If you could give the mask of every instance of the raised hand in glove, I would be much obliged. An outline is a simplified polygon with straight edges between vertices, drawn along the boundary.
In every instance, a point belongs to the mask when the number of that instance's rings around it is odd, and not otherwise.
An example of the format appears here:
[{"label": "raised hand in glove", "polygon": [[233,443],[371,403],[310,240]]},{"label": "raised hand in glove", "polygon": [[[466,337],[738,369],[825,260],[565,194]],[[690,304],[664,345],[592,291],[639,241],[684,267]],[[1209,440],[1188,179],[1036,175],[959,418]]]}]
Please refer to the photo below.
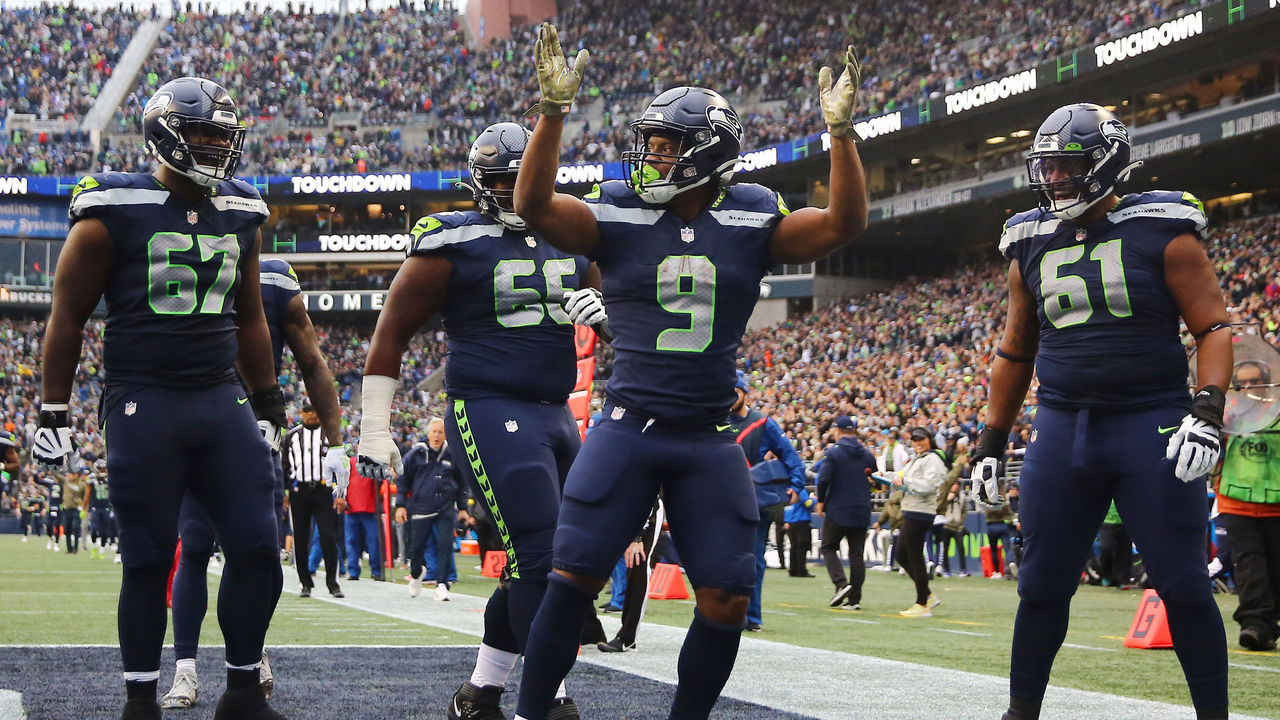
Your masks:
[{"label": "raised hand in glove", "polygon": [[852,123],[852,119],[860,83],[861,70],[854,47],[850,45],[846,49],[843,72],[833,85],[832,79],[833,73],[831,67],[823,66],[819,72],[820,104],[823,117],[833,136],[848,136],[857,139]]},{"label": "raised hand in glove", "polygon": [[1221,455],[1221,432],[1225,402],[1225,391],[1215,386],[1206,386],[1199,391],[1193,400],[1191,412],[1184,417],[1180,425],[1168,442],[1166,453],[1166,460],[1176,460],[1175,475],[1185,483],[1205,475],[1214,467]]},{"label": "raised hand in glove", "polygon": [[1007,442],[1008,433],[988,428],[980,436],[976,451],[972,454],[971,475],[971,495],[977,507],[983,510],[990,511],[998,510],[1006,505],[1007,499],[1000,493],[999,480],[1001,459]]},{"label": "raised hand in glove", "polygon": [[68,467],[68,458],[72,450],[72,435],[68,421],[68,406],[64,403],[57,404],[44,403],[39,414],[39,428],[35,435],[31,454],[45,470],[57,472],[65,471]]},{"label": "raised hand in glove", "polygon": [[535,47],[535,63],[541,97],[540,101],[528,110],[525,115],[563,116],[567,114],[582,81],[584,71],[589,61],[589,52],[585,49],[579,50],[572,68],[568,67],[556,28],[545,21],[539,29]]}]

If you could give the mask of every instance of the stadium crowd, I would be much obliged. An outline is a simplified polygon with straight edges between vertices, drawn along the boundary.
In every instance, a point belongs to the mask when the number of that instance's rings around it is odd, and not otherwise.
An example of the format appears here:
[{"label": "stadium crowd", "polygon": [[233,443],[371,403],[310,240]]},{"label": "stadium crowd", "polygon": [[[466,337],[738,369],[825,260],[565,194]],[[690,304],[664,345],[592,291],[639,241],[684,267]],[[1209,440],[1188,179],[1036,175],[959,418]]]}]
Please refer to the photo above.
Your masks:
[{"label": "stadium crowd", "polygon": [[[733,97],[743,117],[745,148],[760,147],[823,130],[817,107],[816,70],[851,38],[863,52],[863,84],[857,116],[888,112],[1021,69],[1070,49],[1114,38],[1163,19],[1190,4],[1181,0],[1145,0],[1081,5],[1064,1],[991,3],[914,0],[878,9],[876,25],[864,23],[856,5],[844,14],[814,2],[782,4],[758,0],[660,0],[635,7],[602,0],[562,1],[556,21],[570,48],[587,47],[594,54],[584,103],[599,104],[599,119],[569,141],[565,161],[613,161],[632,141],[625,125],[641,103],[659,89],[685,83],[714,87]],[[230,15],[212,15],[193,8],[167,19],[161,37],[115,117],[114,132],[137,133],[146,101],[164,80],[183,73],[215,78],[229,89],[252,126],[247,174],[425,169],[460,165],[473,134],[489,122],[518,116],[529,103],[533,68],[528,56],[536,26],[514,27],[510,37],[473,51],[451,2],[422,11],[404,7],[337,15],[248,10]],[[88,110],[141,17],[121,11],[97,12],[46,7],[7,14],[0,26],[6,36],[34,39],[0,48],[0,110],[35,111],[45,117],[81,117]],[[69,141],[42,143],[10,138],[0,145],[2,162],[31,174],[80,173],[114,163],[126,168],[140,157],[129,152],[98,158]],[[331,117],[344,112],[355,125],[388,128],[414,123],[429,127],[425,143],[408,148],[391,132],[322,131]],[[282,132],[273,119],[291,124]]]}]

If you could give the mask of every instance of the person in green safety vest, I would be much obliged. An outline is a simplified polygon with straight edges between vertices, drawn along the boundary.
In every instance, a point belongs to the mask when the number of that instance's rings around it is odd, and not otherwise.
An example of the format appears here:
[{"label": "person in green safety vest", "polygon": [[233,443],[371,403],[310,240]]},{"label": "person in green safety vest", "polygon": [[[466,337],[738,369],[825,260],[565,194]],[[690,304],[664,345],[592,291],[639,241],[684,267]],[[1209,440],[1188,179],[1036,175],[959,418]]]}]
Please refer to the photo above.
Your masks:
[{"label": "person in green safety vest", "polygon": [[[1225,526],[1234,565],[1233,576],[1240,600],[1232,618],[1240,625],[1239,645],[1245,649],[1259,651],[1275,649],[1280,632],[1280,419],[1258,433],[1229,437],[1217,483],[1219,522]],[[1247,360],[1235,364],[1233,383],[1235,387],[1267,385],[1271,382],[1270,367],[1265,363]]]}]

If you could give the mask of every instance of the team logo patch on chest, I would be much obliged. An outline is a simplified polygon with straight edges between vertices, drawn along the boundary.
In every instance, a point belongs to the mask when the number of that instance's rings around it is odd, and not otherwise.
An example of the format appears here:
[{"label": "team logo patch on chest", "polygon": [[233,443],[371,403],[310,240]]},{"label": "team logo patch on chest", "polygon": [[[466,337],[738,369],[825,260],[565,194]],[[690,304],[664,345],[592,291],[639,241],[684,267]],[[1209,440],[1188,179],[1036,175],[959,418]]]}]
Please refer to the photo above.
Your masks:
[{"label": "team logo patch on chest", "polygon": [[694,241],[695,235],[693,228],[685,227],[681,229],[681,240],[686,243],[690,243]]},{"label": "team logo patch on chest", "polygon": [[199,217],[197,211],[191,210],[186,213],[187,220],[189,224],[194,225],[198,223]]},{"label": "team logo patch on chest", "polygon": [[137,403],[133,401],[125,403],[124,415],[131,416],[135,414],[137,410]]}]

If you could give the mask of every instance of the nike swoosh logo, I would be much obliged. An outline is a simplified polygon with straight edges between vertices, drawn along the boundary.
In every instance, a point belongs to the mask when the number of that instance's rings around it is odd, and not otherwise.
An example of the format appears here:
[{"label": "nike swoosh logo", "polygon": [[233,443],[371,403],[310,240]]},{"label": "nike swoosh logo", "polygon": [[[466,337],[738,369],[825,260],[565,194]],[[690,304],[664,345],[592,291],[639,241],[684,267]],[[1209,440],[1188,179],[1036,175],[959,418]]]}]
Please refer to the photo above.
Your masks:
[{"label": "nike swoosh logo", "polygon": [[1167,434],[1177,429],[1178,426],[1172,426],[1170,427],[1158,427],[1157,430],[1159,434]]},{"label": "nike swoosh logo", "polygon": [[245,404],[248,400],[248,398],[246,397],[240,397],[242,398],[237,398],[237,405],[241,405]]},{"label": "nike swoosh logo", "polygon": [[731,428],[733,426],[731,425],[717,425],[716,428],[717,431],[724,431]]}]

